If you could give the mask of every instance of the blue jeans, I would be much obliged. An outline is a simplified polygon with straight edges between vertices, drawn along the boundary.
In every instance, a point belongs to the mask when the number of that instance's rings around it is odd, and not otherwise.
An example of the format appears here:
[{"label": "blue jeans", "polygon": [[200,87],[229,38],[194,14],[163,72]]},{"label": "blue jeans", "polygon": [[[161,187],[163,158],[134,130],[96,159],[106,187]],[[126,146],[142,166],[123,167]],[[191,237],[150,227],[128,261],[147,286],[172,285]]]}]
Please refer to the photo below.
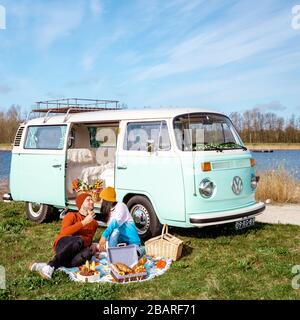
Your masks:
[{"label": "blue jeans", "polygon": [[[108,241],[106,243],[106,247],[117,247],[119,242],[119,237],[120,233],[118,229],[115,229],[110,236]],[[138,258],[146,254],[145,249],[135,244],[138,255]]]}]

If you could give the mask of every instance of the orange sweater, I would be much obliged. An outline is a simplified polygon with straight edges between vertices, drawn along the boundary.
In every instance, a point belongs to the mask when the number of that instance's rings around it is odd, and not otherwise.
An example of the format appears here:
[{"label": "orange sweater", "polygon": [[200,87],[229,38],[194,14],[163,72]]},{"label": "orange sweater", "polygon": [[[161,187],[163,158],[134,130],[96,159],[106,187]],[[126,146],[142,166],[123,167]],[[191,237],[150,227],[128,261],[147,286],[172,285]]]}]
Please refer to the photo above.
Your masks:
[{"label": "orange sweater", "polygon": [[85,247],[90,246],[98,226],[98,224],[96,220],[94,220],[88,224],[84,226],[83,225],[81,221],[85,218],[85,217],[78,212],[70,212],[63,218],[61,230],[55,241],[53,247],[55,251],[57,244],[57,243],[62,237],[67,236],[79,236],[83,239]]}]

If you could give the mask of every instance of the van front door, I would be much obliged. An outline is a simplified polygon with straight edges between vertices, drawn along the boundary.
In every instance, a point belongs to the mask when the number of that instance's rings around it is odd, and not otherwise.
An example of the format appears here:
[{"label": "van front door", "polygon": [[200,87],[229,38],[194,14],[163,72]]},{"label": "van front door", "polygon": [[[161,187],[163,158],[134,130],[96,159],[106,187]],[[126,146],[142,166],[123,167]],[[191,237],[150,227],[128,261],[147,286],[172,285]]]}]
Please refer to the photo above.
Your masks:
[{"label": "van front door", "polygon": [[167,122],[163,120],[146,121],[122,123],[121,128],[122,133],[118,142],[116,162],[116,180],[117,195],[122,197],[129,193],[147,196],[151,202],[161,223],[167,223],[168,221],[181,222],[185,221],[184,192],[182,172],[180,159],[171,146]]},{"label": "van front door", "polygon": [[26,130],[23,148],[19,148],[12,152],[10,180],[10,187],[12,196],[14,200],[61,206],[65,207],[65,177],[66,147],[66,136],[68,129],[68,125],[29,125]]}]

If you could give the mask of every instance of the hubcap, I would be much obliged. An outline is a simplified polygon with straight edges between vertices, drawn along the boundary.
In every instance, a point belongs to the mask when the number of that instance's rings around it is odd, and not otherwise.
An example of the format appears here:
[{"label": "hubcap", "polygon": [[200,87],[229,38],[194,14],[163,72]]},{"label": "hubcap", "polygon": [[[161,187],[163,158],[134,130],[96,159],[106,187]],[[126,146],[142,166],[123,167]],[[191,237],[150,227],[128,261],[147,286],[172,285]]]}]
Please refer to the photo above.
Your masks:
[{"label": "hubcap", "polygon": [[143,206],[139,204],[137,204],[132,207],[130,211],[137,228],[139,234],[145,234],[148,230],[150,226],[150,216],[146,208]]},{"label": "hubcap", "polygon": [[29,208],[30,212],[33,217],[38,218],[40,215],[41,214],[42,208],[43,205],[39,203],[29,203]]}]

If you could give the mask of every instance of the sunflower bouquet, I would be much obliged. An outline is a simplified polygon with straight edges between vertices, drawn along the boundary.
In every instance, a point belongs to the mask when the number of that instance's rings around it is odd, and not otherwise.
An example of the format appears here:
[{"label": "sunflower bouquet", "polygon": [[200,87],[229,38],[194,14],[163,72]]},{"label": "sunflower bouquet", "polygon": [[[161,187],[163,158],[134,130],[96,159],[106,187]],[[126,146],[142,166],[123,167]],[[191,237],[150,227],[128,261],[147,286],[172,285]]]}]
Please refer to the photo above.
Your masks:
[{"label": "sunflower bouquet", "polygon": [[97,179],[94,183],[90,184],[78,178],[72,181],[72,189],[77,193],[86,192],[90,194],[95,202],[96,202],[100,200],[100,197],[99,196],[104,187],[104,181],[101,179]]},{"label": "sunflower bouquet", "polygon": [[92,197],[94,202],[96,202],[100,201],[100,192],[103,190],[104,186],[104,181],[101,179],[97,179],[94,183],[90,185],[90,193]]}]

